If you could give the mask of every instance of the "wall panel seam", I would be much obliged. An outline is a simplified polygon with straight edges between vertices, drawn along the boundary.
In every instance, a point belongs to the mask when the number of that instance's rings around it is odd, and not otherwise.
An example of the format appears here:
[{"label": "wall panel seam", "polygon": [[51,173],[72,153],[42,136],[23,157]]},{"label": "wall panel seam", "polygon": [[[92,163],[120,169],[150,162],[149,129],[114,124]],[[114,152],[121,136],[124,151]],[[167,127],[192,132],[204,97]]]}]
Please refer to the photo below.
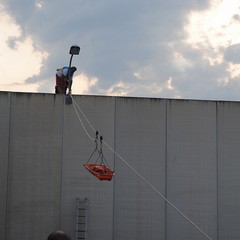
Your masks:
[{"label": "wall panel seam", "polygon": [[63,95],[62,102],[62,127],[61,131],[62,133],[61,146],[62,144],[61,149],[61,155],[60,172],[60,197],[59,202],[60,200],[60,205],[59,222],[59,229],[62,229],[62,200],[63,184],[62,186],[63,178],[62,180],[63,176],[63,156],[64,140],[64,122],[65,106],[65,98]]},{"label": "wall panel seam", "polygon": [[[115,178],[113,180],[113,213],[112,220],[113,218],[112,231],[112,239],[114,240],[115,232],[115,191],[116,187]],[[116,100],[117,98],[116,97],[112,99],[114,99],[114,130],[113,128],[114,134],[113,132],[114,136],[113,142],[114,150],[115,151],[116,149],[116,121],[117,117],[116,119],[117,105]],[[113,160],[114,164],[114,171],[116,171],[115,166],[116,168],[116,155],[114,151],[114,157],[113,155],[114,162]]]},{"label": "wall panel seam", "polygon": [[[168,198],[167,193],[167,174],[168,176],[167,172],[168,164],[167,166],[168,150],[168,136],[167,138],[168,132],[168,102],[166,99],[165,108],[165,122],[166,120],[165,125],[165,197]],[[164,202],[165,206],[165,240],[167,240],[167,204],[168,203]]]},{"label": "wall panel seam", "polygon": [[219,193],[219,168],[218,164],[219,158],[219,105],[217,101],[216,104],[216,195],[217,195],[216,197],[217,213],[217,222],[216,227],[217,227],[216,231],[217,239],[219,239],[219,199],[218,201]]},{"label": "wall panel seam", "polygon": [[10,189],[9,191],[10,171],[10,155],[11,149],[10,151],[11,134],[11,127],[12,109],[12,95],[13,94],[9,93],[10,97],[9,104],[9,117],[8,134],[8,148],[7,171],[7,176],[6,181],[7,179],[6,188],[6,195],[5,212],[5,237],[4,235],[5,240],[7,240],[7,236],[8,222],[8,209],[9,203],[8,205],[9,196],[10,192],[9,194]]}]

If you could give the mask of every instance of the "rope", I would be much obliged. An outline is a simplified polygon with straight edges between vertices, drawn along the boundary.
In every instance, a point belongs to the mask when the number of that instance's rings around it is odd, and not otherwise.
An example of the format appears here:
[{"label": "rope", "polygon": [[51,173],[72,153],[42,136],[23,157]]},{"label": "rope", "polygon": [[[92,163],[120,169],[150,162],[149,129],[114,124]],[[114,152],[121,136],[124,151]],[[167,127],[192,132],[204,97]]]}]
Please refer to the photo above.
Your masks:
[{"label": "rope", "polygon": [[[192,221],[180,210],[171,202],[158,190],[133,167],[122,157],[111,147],[104,141],[102,141],[105,146],[107,147],[121,160],[140,178],[162,198],[171,206],[183,217],[200,232],[204,235],[207,239],[212,240],[205,232]],[[93,130],[93,131],[97,132],[96,131],[87,118],[81,109],[73,98],[72,97],[74,104],[72,105],[76,104],[79,110],[83,115],[86,120]],[[85,131],[88,137],[92,140],[94,140],[95,139],[91,138],[86,129],[79,115],[76,110],[75,106],[74,105],[74,109]]]},{"label": "rope", "polygon": [[170,205],[180,214],[190,223],[197,229],[206,237],[210,240],[213,240],[202,230],[193,222],[182,212],[172,203],[158,190],[147,180],[138,172],[125,160],[117,153],[105,142],[103,143],[114,153],[131,169],[134,173],[136,173],[139,178],[140,178],[149,186],[159,195]]},{"label": "rope", "polygon": [[[72,104],[76,114],[84,130],[86,134],[90,140],[95,141],[95,139],[90,136],[86,128],[85,127],[83,122],[77,111],[76,107],[75,106],[76,103],[72,97],[73,100],[73,104]],[[69,96],[73,97],[71,95]]]},{"label": "rope", "polygon": [[[82,110],[78,105],[74,99],[73,99],[72,95],[70,95],[72,99],[74,104],[76,105],[78,109],[81,113],[91,128],[95,133],[96,131],[93,126],[89,121],[88,119]],[[75,111],[77,114],[76,110],[75,108]]]}]

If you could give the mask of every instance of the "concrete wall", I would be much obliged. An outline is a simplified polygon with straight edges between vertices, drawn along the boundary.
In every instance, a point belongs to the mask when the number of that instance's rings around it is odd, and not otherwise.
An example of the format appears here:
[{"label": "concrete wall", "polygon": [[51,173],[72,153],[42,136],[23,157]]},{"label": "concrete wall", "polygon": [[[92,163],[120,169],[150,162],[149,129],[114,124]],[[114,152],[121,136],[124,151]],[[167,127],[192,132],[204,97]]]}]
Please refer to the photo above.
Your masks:
[{"label": "concrete wall", "polygon": [[1,115],[0,122],[0,236],[2,236],[4,240],[5,239],[6,231],[6,223],[7,203],[7,199],[8,177],[8,173],[9,151],[9,137],[10,115],[10,94],[6,93],[2,93],[1,95],[0,106]]},{"label": "concrete wall", "polygon": [[[213,239],[224,240],[238,240],[240,236],[239,224],[240,220],[240,166],[239,155],[240,129],[239,125],[240,107],[239,102],[226,102],[179,100],[90,96],[74,96],[75,105],[65,105],[64,95],[12,93],[0,92],[0,108],[1,114],[0,127],[0,235],[2,240],[29,239],[46,239],[50,232],[57,229],[64,229],[75,239],[75,210],[76,198],[88,198],[89,216],[88,220],[89,240],[96,239],[115,240],[156,239],[164,240],[207,239],[190,223],[160,197],[152,188],[155,188],[165,196],[192,221]],[[87,161],[94,148],[94,142],[87,136],[86,132],[94,138],[97,129],[104,140],[116,153],[104,145],[103,152],[110,166],[116,171],[116,175],[111,182],[100,181],[87,172],[82,165]],[[83,111],[91,125],[84,118],[80,111]],[[82,119],[85,129],[81,126]],[[143,182],[142,177],[149,183]],[[134,168],[129,167],[124,161]]]},{"label": "concrete wall", "polygon": [[[10,112],[10,116],[6,128],[10,123],[9,132],[9,137],[4,140],[9,144],[8,163],[7,197],[6,234],[6,239],[44,239],[46,232],[58,227],[60,219],[61,166],[62,132],[62,118],[63,114],[62,105],[62,99],[57,99],[49,95],[15,94],[11,94],[10,99],[11,104],[7,106]],[[1,95],[1,103],[2,101],[2,93]]]},{"label": "concrete wall", "polygon": [[240,127],[239,123],[240,115],[240,108],[239,103],[219,102],[218,105],[218,197],[218,222],[219,236],[223,239],[239,239],[240,233],[239,225],[240,221],[240,151]]},{"label": "concrete wall", "polygon": [[[165,187],[166,141],[166,101],[162,100],[119,98],[116,101],[116,107],[115,150],[148,181],[152,184],[165,195]],[[165,202],[129,168],[120,160],[116,157],[115,164],[116,174],[114,191],[115,189],[114,239],[165,239]]]},{"label": "concrete wall", "polygon": [[[212,237],[212,239],[217,239],[217,163],[216,106],[216,102],[200,101],[186,101],[172,100],[168,101],[167,124],[167,198],[173,203],[197,225]],[[171,239],[193,239],[204,239],[200,232],[196,231],[188,221],[184,221],[180,215],[175,213],[174,208],[168,207],[167,236]]]}]

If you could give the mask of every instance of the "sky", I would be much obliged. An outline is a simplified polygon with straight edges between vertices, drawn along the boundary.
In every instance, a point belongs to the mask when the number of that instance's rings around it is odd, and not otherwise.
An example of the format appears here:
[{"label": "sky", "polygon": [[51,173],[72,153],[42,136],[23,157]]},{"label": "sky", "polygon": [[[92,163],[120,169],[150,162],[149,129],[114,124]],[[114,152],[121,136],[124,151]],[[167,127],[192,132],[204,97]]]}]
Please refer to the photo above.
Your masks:
[{"label": "sky", "polygon": [[240,0],[134,0],[70,0],[66,1],[58,0],[0,0],[0,72],[2,77],[0,83],[0,91],[25,92],[54,93],[55,87],[55,73],[57,68],[69,65],[70,56],[69,50],[72,45],[78,45],[81,49],[80,54],[73,57],[72,65],[78,69],[74,76],[72,94],[165,98],[211,100],[221,100],[240,101]]}]

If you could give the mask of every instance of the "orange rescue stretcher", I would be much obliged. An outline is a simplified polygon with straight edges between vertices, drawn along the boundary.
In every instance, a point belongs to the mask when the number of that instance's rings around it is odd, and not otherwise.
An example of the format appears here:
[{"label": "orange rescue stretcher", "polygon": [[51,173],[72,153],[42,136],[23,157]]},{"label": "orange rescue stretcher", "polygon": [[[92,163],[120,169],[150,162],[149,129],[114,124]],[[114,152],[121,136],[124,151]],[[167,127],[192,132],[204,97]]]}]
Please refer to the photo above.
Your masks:
[{"label": "orange rescue stretcher", "polygon": [[106,166],[102,164],[93,164],[89,163],[88,165],[88,163],[83,165],[92,175],[96,177],[100,180],[106,180],[111,181],[113,176],[115,175],[115,172],[110,169]]},{"label": "orange rescue stretcher", "polygon": [[[96,135],[95,142],[96,145],[94,150],[90,156],[87,162],[84,164],[83,165],[92,175],[96,177],[100,180],[106,180],[111,181],[113,176],[115,176],[115,172],[111,170],[104,156],[102,150],[102,146],[103,138],[104,137],[100,136],[100,147],[98,147],[98,131],[96,131]],[[89,162],[95,154],[96,156],[97,154],[97,158],[95,162],[96,163],[89,163]]]}]

